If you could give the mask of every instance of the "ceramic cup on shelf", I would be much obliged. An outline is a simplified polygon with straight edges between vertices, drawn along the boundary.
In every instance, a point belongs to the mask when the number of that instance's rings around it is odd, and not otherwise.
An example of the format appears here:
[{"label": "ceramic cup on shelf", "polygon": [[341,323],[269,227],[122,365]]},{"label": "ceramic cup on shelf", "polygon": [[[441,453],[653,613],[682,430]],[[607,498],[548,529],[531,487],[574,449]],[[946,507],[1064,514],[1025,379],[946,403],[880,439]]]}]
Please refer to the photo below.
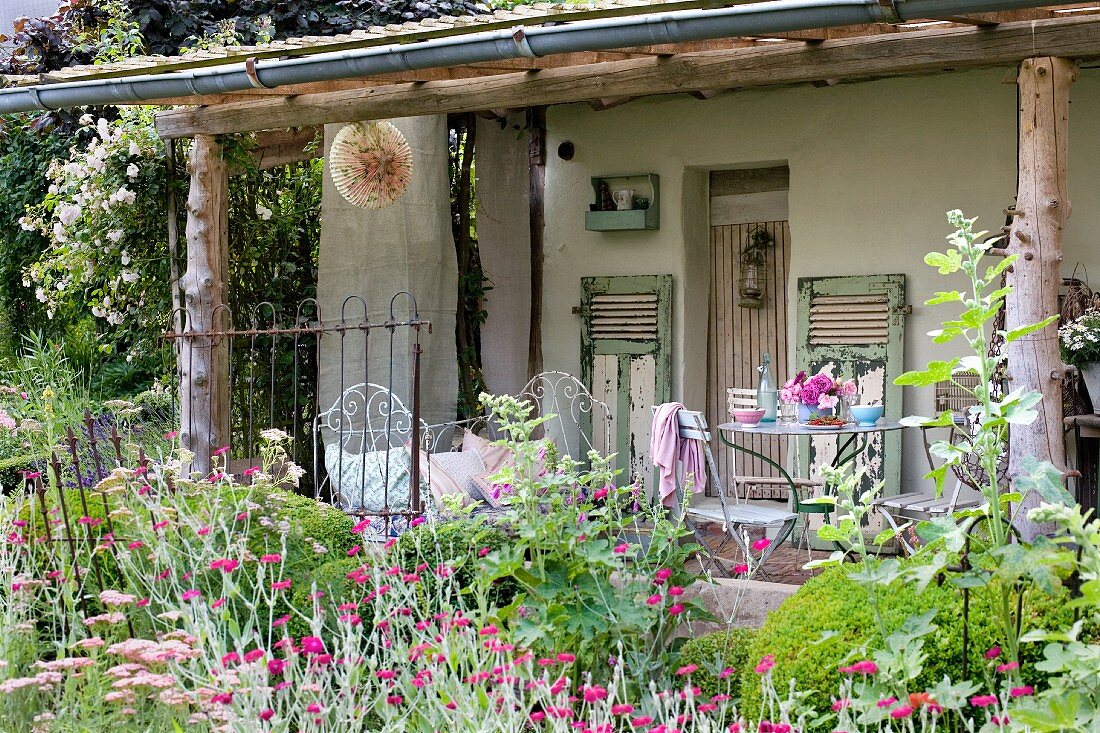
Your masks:
[{"label": "ceramic cup on shelf", "polygon": [[618,210],[622,211],[627,210],[632,210],[634,205],[634,199],[635,189],[620,189],[613,192],[612,197]]}]

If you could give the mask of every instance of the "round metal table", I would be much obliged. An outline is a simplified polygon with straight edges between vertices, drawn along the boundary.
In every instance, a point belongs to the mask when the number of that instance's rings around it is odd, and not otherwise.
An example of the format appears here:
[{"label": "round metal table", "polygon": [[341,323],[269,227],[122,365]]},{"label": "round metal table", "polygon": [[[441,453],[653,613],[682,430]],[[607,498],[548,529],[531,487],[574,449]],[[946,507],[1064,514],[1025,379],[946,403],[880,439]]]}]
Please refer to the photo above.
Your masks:
[{"label": "round metal table", "polygon": [[[880,419],[876,424],[865,427],[851,422],[836,429],[813,428],[794,422],[763,422],[751,427],[736,423],[725,423],[718,426],[718,436],[722,443],[737,452],[756,458],[773,467],[788,485],[791,511],[801,514],[822,514],[825,522],[829,522],[830,505],[813,503],[807,504],[801,501],[798,484],[785,467],[767,456],[737,443],[736,438],[738,434],[775,436],[780,437],[821,437],[836,436],[837,452],[830,464],[834,469],[851,462],[866,450],[871,435],[903,429],[902,423]],[[838,543],[834,542],[836,549],[845,551]],[[802,532],[805,536],[805,524]]]}]

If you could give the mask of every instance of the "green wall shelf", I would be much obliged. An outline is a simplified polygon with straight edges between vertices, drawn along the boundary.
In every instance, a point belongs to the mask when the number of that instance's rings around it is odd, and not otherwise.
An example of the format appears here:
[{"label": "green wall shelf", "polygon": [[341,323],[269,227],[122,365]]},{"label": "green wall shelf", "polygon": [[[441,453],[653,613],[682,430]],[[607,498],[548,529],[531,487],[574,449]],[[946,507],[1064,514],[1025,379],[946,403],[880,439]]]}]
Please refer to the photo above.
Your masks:
[{"label": "green wall shelf", "polygon": [[648,208],[642,209],[603,211],[585,211],[585,230],[592,231],[655,230],[660,228],[660,202],[659,175],[651,173],[600,176],[591,178],[594,195],[594,203],[600,205],[599,191],[601,182],[606,181],[611,191],[623,188],[635,188],[635,197],[649,198]]}]

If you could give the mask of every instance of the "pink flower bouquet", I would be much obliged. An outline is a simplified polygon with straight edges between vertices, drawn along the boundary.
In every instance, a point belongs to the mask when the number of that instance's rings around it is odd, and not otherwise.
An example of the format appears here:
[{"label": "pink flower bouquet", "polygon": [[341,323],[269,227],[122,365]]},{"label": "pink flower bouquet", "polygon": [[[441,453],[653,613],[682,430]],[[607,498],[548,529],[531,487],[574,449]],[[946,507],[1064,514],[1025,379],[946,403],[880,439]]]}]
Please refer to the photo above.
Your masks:
[{"label": "pink flower bouquet", "polygon": [[827,410],[834,408],[842,396],[851,396],[857,394],[857,386],[854,380],[839,381],[822,371],[810,377],[805,371],[799,371],[797,375],[786,382],[780,391],[780,399],[785,403],[796,403],[808,406],[812,409]]}]

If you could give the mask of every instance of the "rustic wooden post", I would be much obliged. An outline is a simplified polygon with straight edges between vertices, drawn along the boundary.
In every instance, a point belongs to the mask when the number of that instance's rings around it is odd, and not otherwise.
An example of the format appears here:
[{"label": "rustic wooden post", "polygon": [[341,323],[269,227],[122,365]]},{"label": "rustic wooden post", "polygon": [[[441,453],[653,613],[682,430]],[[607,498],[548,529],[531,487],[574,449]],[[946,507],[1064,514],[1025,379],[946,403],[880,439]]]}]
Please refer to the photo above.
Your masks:
[{"label": "rustic wooden post", "polygon": [[[1019,70],[1019,177],[1016,208],[1005,246],[1009,253],[1020,255],[1008,279],[1014,290],[1006,299],[1006,326],[1008,330],[1044,319],[1059,312],[1059,294],[1063,228],[1071,212],[1067,183],[1069,87],[1076,77],[1075,63],[1060,58],[1044,57],[1024,60]],[[1010,476],[1018,475],[1020,462],[1029,455],[1062,466],[1065,459],[1061,384],[1065,369],[1059,351],[1056,325],[1052,325],[1009,344],[1006,351],[1011,390],[1022,388],[1042,392],[1043,400],[1036,406],[1039,416],[1031,425],[1013,425],[1010,434]],[[1017,522],[1024,539],[1032,538],[1038,529],[1026,522]],[[1024,498],[1023,507],[1038,505],[1037,495]]]},{"label": "rustic wooden post", "polygon": [[543,203],[543,190],[546,184],[546,107],[532,107],[529,111],[527,153],[530,175],[530,187],[528,193],[530,204],[531,250],[531,330],[527,348],[527,376],[532,377],[542,372],[542,286],[543,228],[546,224]]},{"label": "rustic wooden post", "polygon": [[200,334],[226,330],[231,322],[227,308],[228,250],[228,173],[220,145],[213,136],[199,135],[194,138],[188,167],[191,179],[187,205],[186,240],[187,246],[186,271],[181,280],[188,318],[185,328],[197,336],[184,338],[179,351],[181,380],[180,391],[181,438],[183,447],[195,453],[191,470],[206,475],[211,469],[211,451],[229,442],[229,417],[228,338],[205,337]]}]

